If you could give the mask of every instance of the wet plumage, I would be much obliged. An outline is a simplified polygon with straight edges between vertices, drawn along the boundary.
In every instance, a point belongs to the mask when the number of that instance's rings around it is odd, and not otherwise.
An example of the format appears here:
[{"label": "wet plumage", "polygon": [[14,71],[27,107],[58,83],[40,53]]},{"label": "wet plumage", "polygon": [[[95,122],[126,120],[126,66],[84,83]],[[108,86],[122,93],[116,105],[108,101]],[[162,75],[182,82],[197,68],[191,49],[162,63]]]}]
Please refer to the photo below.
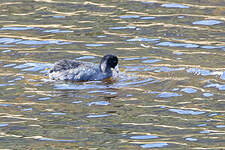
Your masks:
[{"label": "wet plumage", "polygon": [[102,59],[100,63],[101,64],[96,64],[88,62],[85,62],[73,60],[61,60],[55,63],[55,65],[50,69],[49,74],[50,79],[55,80],[62,80],[81,81],[100,80],[106,79],[107,78],[112,77],[113,73],[112,69],[115,69],[118,63],[118,59],[116,56],[112,55],[105,55]]}]

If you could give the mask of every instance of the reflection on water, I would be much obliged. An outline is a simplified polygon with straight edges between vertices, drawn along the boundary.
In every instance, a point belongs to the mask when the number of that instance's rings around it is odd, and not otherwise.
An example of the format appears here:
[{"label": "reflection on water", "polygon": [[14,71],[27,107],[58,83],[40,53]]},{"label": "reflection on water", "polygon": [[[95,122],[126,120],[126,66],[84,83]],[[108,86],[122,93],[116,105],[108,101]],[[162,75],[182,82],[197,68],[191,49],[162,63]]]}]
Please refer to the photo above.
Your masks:
[{"label": "reflection on water", "polygon": [[57,40],[48,40],[44,41],[32,40],[24,40],[20,39],[8,38],[0,38],[0,43],[3,44],[17,44],[32,45],[38,45],[53,44],[59,44],[57,45],[66,44],[72,44],[69,42],[64,42]]},{"label": "reflection on water", "polygon": [[143,148],[159,148],[164,147],[168,145],[167,143],[153,143],[149,144],[144,144],[140,146]]},{"label": "reflection on water", "polygon": [[129,138],[134,139],[140,139],[138,140],[149,139],[158,138],[158,136],[148,135],[144,135],[140,136],[132,136]]},{"label": "reflection on water", "polygon": [[180,4],[173,3],[167,3],[169,4],[164,4],[160,5],[163,7],[172,8],[189,8],[189,6],[187,6]]},{"label": "reflection on water", "polygon": [[169,109],[169,111],[178,113],[179,114],[185,114],[198,115],[206,113],[204,112],[196,111],[188,110],[174,109]]},{"label": "reflection on water", "polygon": [[222,21],[214,20],[203,20],[199,21],[196,21],[192,23],[195,25],[208,25],[209,26],[218,24],[222,23]]},{"label": "reflection on water", "polygon": [[[0,5],[1,16],[0,27],[0,120],[1,149],[54,149],[168,149],[224,149],[225,145],[224,130],[225,126],[224,99],[225,81],[224,54],[225,50],[224,35],[225,20],[224,16],[225,4],[223,0],[207,1],[189,1],[185,0],[155,1],[138,0],[124,1],[71,1],[51,0],[9,1],[3,0]],[[55,61],[62,59],[73,59],[97,63],[104,54],[113,54],[119,57],[120,72],[116,79],[101,81],[77,82],[51,81],[46,75]]]}]

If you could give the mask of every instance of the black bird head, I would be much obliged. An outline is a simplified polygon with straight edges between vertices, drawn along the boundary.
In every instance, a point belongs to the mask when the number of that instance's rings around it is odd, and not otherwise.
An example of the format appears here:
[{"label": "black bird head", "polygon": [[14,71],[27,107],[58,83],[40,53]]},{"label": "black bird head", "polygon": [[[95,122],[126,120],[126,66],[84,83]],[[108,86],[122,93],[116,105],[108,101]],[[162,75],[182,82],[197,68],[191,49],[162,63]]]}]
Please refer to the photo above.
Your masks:
[{"label": "black bird head", "polygon": [[117,56],[116,56],[109,54],[107,55],[105,55],[102,59],[100,63],[100,67],[102,72],[106,72],[107,70],[111,70],[111,68],[115,69],[115,67],[116,67],[118,63],[118,59]]}]

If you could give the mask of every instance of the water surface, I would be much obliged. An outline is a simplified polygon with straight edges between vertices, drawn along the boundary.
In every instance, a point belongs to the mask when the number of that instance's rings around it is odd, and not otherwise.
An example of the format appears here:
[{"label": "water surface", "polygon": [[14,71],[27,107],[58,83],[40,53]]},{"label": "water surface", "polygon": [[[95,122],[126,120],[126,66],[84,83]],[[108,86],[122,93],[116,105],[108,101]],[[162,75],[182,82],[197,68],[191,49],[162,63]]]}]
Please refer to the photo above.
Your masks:
[{"label": "water surface", "polygon": [[[153,1],[140,0],[118,1],[85,1],[39,0],[9,1],[3,0],[0,4],[0,109],[0,149],[53,149],[187,149],[223,149],[225,145],[225,113],[224,109],[225,103],[225,64],[224,60],[225,48],[225,19],[224,15],[225,5],[224,0],[208,1],[181,0]],[[119,57],[120,74],[116,80],[106,81],[72,82],[65,82],[61,81],[53,82],[49,80],[46,74],[55,61],[67,58],[98,63],[104,54],[113,54]]]}]

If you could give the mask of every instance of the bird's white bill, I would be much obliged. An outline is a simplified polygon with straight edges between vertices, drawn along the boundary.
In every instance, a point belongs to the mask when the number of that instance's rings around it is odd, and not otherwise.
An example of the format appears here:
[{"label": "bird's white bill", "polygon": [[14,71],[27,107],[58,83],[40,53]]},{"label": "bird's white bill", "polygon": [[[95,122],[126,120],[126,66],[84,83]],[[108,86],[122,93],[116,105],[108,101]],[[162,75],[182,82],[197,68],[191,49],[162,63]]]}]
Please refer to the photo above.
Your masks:
[{"label": "bird's white bill", "polygon": [[115,73],[119,73],[119,68],[117,64],[116,67],[113,69],[117,72]]},{"label": "bird's white bill", "polygon": [[114,79],[118,78],[119,74],[119,69],[118,65],[112,70],[113,72],[112,78]]}]

